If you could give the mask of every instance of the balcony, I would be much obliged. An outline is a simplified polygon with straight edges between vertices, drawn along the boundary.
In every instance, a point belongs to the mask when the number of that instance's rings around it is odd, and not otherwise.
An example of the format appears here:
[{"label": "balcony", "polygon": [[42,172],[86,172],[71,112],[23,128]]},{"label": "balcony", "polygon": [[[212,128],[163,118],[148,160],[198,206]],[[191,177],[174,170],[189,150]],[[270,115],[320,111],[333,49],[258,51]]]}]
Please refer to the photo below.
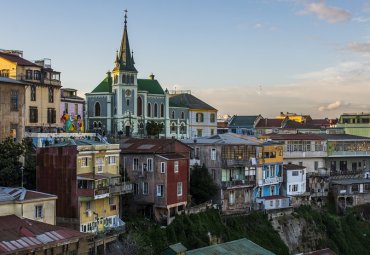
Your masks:
[{"label": "balcony", "polygon": [[370,156],[370,151],[363,150],[365,151],[332,151],[328,153],[328,157],[349,157],[366,156]]},{"label": "balcony", "polygon": [[132,193],[133,191],[133,185],[130,183],[120,183],[122,184],[115,185],[111,185],[109,188],[109,193],[113,193],[124,194]]},{"label": "balcony", "polygon": [[250,161],[248,160],[233,160],[225,159],[227,160],[222,160],[222,166],[225,167],[240,167],[240,166],[244,167],[250,165]]},{"label": "balcony", "polygon": [[235,180],[233,181],[223,181],[221,184],[222,189],[228,189],[240,187],[249,187],[255,185],[256,182],[255,181],[243,180]]},{"label": "balcony", "polygon": [[281,182],[283,182],[283,177],[278,177],[278,176],[276,177],[271,177],[261,180],[258,181],[258,185],[262,186],[263,185],[270,185],[277,184]]},{"label": "balcony", "polygon": [[107,197],[109,197],[109,187],[100,187],[95,189],[91,189],[85,188],[87,189],[82,188],[78,188],[77,191],[77,195],[83,197],[88,197],[92,199],[99,199]]},{"label": "balcony", "polygon": [[329,154],[325,151],[284,151],[283,154],[285,159],[288,158],[308,158],[323,157],[327,157],[327,154]]}]

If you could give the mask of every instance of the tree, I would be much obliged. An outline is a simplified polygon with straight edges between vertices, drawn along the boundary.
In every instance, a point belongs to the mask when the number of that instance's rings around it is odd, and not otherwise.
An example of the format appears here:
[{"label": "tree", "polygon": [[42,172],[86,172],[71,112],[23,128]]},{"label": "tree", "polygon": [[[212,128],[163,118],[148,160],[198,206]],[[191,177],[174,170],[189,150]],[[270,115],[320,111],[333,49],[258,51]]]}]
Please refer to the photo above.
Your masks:
[{"label": "tree", "polygon": [[22,142],[24,149],[25,164],[24,167],[24,187],[28,189],[35,190],[36,188],[36,152],[31,138],[24,138]]},{"label": "tree", "polygon": [[205,165],[203,164],[202,168],[201,166],[195,165],[191,171],[190,182],[190,193],[192,196],[192,198],[196,204],[199,204],[209,200],[213,198],[217,193],[219,188],[218,187],[214,182]]},{"label": "tree", "polygon": [[159,135],[163,130],[163,124],[160,124],[154,121],[151,121],[146,124],[146,129],[148,136],[154,136],[158,137]]},{"label": "tree", "polygon": [[10,187],[21,186],[21,169],[22,165],[20,161],[20,156],[24,154],[25,149],[23,144],[14,142],[13,138],[7,137],[0,145],[0,186],[5,186]]}]

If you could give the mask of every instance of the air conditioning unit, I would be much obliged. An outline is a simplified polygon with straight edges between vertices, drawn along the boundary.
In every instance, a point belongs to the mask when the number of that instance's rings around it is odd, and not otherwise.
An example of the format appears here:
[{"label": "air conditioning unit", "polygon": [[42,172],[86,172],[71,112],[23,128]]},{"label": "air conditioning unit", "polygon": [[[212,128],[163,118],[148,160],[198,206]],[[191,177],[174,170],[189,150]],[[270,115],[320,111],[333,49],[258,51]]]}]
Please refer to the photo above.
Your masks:
[{"label": "air conditioning unit", "polygon": [[90,210],[86,210],[86,215],[87,217],[91,217],[92,215],[92,211]]}]

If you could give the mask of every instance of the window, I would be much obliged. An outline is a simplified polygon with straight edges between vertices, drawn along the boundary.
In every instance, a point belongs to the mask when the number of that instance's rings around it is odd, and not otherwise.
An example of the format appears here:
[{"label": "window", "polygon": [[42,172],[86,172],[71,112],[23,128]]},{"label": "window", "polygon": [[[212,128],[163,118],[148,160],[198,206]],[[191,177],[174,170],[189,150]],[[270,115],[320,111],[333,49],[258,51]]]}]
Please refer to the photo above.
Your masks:
[{"label": "window", "polygon": [[210,115],[210,122],[213,123],[215,122],[215,115],[216,114],[212,113]]},{"label": "window", "polygon": [[150,117],[151,117],[151,105],[149,102],[147,105],[147,116]]},{"label": "window", "polygon": [[78,114],[78,104],[75,104],[74,107],[74,113],[76,117]]},{"label": "window", "polygon": [[35,208],[35,217],[36,219],[41,218],[43,218],[43,205],[36,205]]},{"label": "window", "polygon": [[182,182],[178,182],[177,185],[177,196],[182,196],[182,191],[183,193],[182,188]]},{"label": "window", "polygon": [[135,171],[139,170],[139,159],[138,158],[134,158],[133,161],[133,170],[135,170]]},{"label": "window", "polygon": [[358,184],[352,184],[352,192],[358,192],[359,191]]},{"label": "window", "polygon": [[47,123],[51,124],[56,123],[56,112],[55,108],[48,108],[47,111]]},{"label": "window", "polygon": [[88,157],[85,157],[81,158],[81,167],[87,167],[88,165]]},{"label": "window", "polygon": [[152,172],[153,170],[153,159],[152,158],[148,158],[147,161],[147,171]]},{"label": "window", "polygon": [[161,104],[160,109],[160,117],[164,117],[164,104]]},{"label": "window", "polygon": [[33,74],[32,76],[32,70],[26,70],[26,79],[28,80],[32,79]]},{"label": "window", "polygon": [[214,134],[214,129],[211,129],[211,136],[215,135]]},{"label": "window", "polygon": [[142,109],[143,102],[142,104],[142,99],[141,97],[137,97],[137,114],[138,116],[142,116],[143,112],[142,111],[143,107]]},{"label": "window", "polygon": [[157,197],[163,197],[164,195],[164,185],[162,184],[158,185],[157,186]]},{"label": "window", "polygon": [[41,80],[41,75],[40,71],[35,70],[34,73],[34,79],[37,80]]},{"label": "window", "polygon": [[197,113],[196,116],[196,122],[203,122],[204,120],[204,114],[202,113]]},{"label": "window", "polygon": [[230,190],[229,193],[229,204],[232,205],[235,203],[235,194],[233,190]]},{"label": "window", "polygon": [[124,73],[122,76],[122,83],[129,83],[127,81],[127,77]]},{"label": "window", "polygon": [[303,166],[303,162],[299,162],[299,166]]},{"label": "window", "polygon": [[175,111],[172,111],[171,114],[171,118],[174,119],[175,119]]},{"label": "window", "polygon": [[54,88],[50,86],[48,89],[48,101],[49,103],[53,103],[54,101]]},{"label": "window", "polygon": [[202,137],[202,129],[197,129],[197,137]]},{"label": "window", "polygon": [[3,69],[1,70],[0,71],[0,77],[9,77],[9,69]]},{"label": "window", "polygon": [[172,122],[171,127],[171,132],[176,133],[176,126],[175,122]]},{"label": "window", "polygon": [[314,170],[318,170],[318,161],[315,161],[314,164]]},{"label": "window", "polygon": [[36,101],[36,87],[35,85],[31,85],[30,88],[31,89],[30,94],[30,100],[32,101]]},{"label": "window", "polygon": [[270,195],[275,195],[275,186],[270,186],[270,193],[271,191]]},{"label": "window", "polygon": [[126,101],[126,105],[129,106],[130,104],[130,100],[128,98]]},{"label": "window", "polygon": [[38,112],[37,107],[30,107],[29,115],[29,119],[30,123],[37,123],[38,121]]},{"label": "window", "polygon": [[135,183],[133,185],[133,191],[135,195],[138,195],[139,193],[139,184]]},{"label": "window", "polygon": [[149,191],[148,193],[149,189],[148,182],[143,182],[143,193],[144,195],[148,195]]},{"label": "window", "polygon": [[211,150],[211,160],[216,160],[216,150],[217,149],[213,148]]},{"label": "window", "polygon": [[116,157],[114,156],[109,156],[108,159],[109,165],[115,165],[116,163]]},{"label": "window", "polygon": [[13,91],[11,91],[10,104],[10,110],[13,111],[18,111],[18,91],[11,90]]},{"label": "window", "polygon": [[156,102],[154,105],[154,117],[158,117],[158,106]]},{"label": "window", "polygon": [[101,103],[97,102],[95,104],[95,116],[100,116],[101,115],[101,111],[100,104]]},{"label": "window", "polygon": [[185,115],[184,112],[181,112],[181,119],[185,119]]},{"label": "window", "polygon": [[299,172],[300,171],[292,171],[292,176],[298,176]]},{"label": "window", "polygon": [[114,84],[117,84],[118,82],[118,75],[114,75]]},{"label": "window", "polygon": [[178,173],[179,169],[179,162],[178,161],[174,161],[174,172],[177,173]]},{"label": "window", "polygon": [[68,112],[68,103],[65,103],[64,108],[64,112],[68,114],[69,110]]},{"label": "window", "polygon": [[165,173],[166,169],[166,162],[161,162],[160,165],[160,171],[161,173]]},{"label": "window", "polygon": [[103,172],[104,160],[104,158],[102,157],[97,157],[95,160],[95,164],[97,168],[97,172],[99,173]]},{"label": "window", "polygon": [[296,185],[292,185],[292,192],[297,192],[298,190],[298,184],[294,184]]},{"label": "window", "polygon": [[347,171],[347,161],[340,161],[340,170],[343,171]]}]

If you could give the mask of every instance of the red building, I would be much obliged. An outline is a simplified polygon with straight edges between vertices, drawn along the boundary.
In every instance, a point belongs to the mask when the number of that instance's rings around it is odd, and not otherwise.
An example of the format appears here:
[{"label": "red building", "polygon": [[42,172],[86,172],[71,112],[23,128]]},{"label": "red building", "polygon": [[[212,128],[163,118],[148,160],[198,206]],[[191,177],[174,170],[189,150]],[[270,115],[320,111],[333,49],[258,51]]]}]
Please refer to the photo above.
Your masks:
[{"label": "red building", "polygon": [[157,221],[168,224],[174,217],[179,212],[184,210],[187,204],[189,177],[189,161],[191,148],[176,139],[127,139],[121,145],[121,160],[124,170],[133,185],[133,200],[129,202],[130,211],[141,212],[147,215],[153,215]]}]

